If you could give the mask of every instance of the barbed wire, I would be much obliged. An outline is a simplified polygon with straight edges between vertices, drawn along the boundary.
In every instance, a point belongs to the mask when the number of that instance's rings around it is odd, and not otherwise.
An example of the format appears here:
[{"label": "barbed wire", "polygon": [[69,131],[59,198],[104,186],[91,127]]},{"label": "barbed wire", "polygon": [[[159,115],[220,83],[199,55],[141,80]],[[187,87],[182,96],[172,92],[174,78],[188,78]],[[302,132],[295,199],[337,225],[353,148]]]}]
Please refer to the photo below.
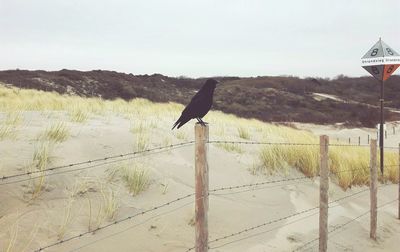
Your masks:
[{"label": "barbed wire", "polygon": [[[46,246],[42,247],[35,251],[36,252],[42,251],[48,248],[59,245],[74,239],[80,238],[88,234],[97,232],[98,231],[117,224],[145,214],[156,210],[165,207],[182,200],[195,195],[195,193],[191,193],[168,202],[133,215],[124,218],[110,223],[93,230],[82,233],[54,243]],[[278,180],[268,181],[256,183],[240,185],[238,186],[222,187],[210,190],[208,195],[211,195],[210,192],[215,192],[235,189],[242,188],[259,185],[275,183],[287,181],[297,180],[301,178],[308,178],[306,177],[297,177],[299,178],[294,178]],[[98,239],[101,240],[103,239]]]},{"label": "barbed wire", "polygon": [[[225,243],[218,246],[213,247],[209,247],[209,249],[214,249],[218,248],[234,243],[251,238],[256,236],[261,235],[274,230],[279,229],[283,227],[287,226],[300,221],[306,219],[319,213],[320,212],[316,212],[298,219],[294,221],[288,222],[284,224],[278,226],[268,230],[260,232],[238,239],[228,242]],[[334,205],[336,206],[331,206],[329,207],[330,209],[333,208],[340,206],[338,205]]]},{"label": "barbed wire", "polygon": [[[273,142],[253,141],[240,141],[214,140],[210,140],[206,143],[219,144],[238,144],[259,145],[278,145],[299,146],[320,146],[320,143],[300,143],[280,142]],[[365,148],[366,147],[370,147],[370,145],[368,144],[331,144],[331,143],[327,146],[334,147],[361,147]],[[399,147],[386,147],[384,148],[393,149],[399,149]]]},{"label": "barbed wire", "polygon": [[[42,173],[42,174],[34,177],[24,178],[26,179],[15,180],[8,182],[0,183],[0,186],[5,185],[18,183],[36,179],[38,178],[56,175],[72,172],[90,169],[93,168],[106,165],[120,162],[130,160],[144,156],[157,154],[174,149],[175,149],[189,145],[189,142],[188,142],[184,144],[175,145],[171,147],[169,146],[162,149],[154,150],[152,148],[153,152],[149,151],[142,152],[135,155],[131,155],[129,158],[129,156],[123,159],[120,158],[116,160],[112,160],[107,162],[101,162],[101,163],[79,168],[66,170],[67,171],[62,171],[53,173],[49,173],[47,172],[52,171],[55,170],[51,168],[41,171],[35,171],[35,173]],[[26,173],[18,176],[19,177],[26,175],[31,175]],[[68,168],[70,167],[60,166],[58,166],[63,167],[58,169]],[[72,167],[77,166],[79,165],[73,165]],[[92,163],[90,162],[86,162],[86,164],[88,163]]]},{"label": "barbed wire", "polygon": [[[210,241],[208,244],[209,244],[230,238],[256,229],[275,223],[294,217],[299,215],[315,210],[320,208],[318,207],[314,207],[312,208],[306,209],[302,211],[283,217],[273,220],[248,228],[242,230],[231,234],[229,235],[223,236]],[[195,247],[191,248],[194,249],[194,248]]]},{"label": "barbed wire", "polygon": [[333,147],[370,147],[370,145],[366,144],[328,144],[328,146]]},{"label": "barbed wire", "polygon": [[298,146],[318,146],[321,144],[317,143],[297,143],[279,142],[271,142],[253,141],[235,141],[217,140],[209,140],[208,143],[214,143],[219,144],[217,143],[226,144],[239,144],[258,145],[279,145]]},{"label": "barbed wire", "polygon": [[[278,222],[297,216],[320,208],[317,206],[312,208],[311,208],[283,217],[273,220],[254,226],[250,227],[234,233],[221,237],[215,239],[210,241],[208,244],[227,239],[241,234],[246,233],[259,228]],[[327,204],[337,203],[336,202],[352,197],[363,192],[369,191],[369,188],[368,188],[346,196],[331,201]],[[185,251],[187,252],[192,250],[196,247],[192,247]],[[337,206],[332,206],[335,207]]]},{"label": "barbed wire", "polygon": [[330,174],[337,174],[349,172],[357,171],[361,170],[369,172],[370,171],[369,168],[365,169],[366,168],[360,168],[356,169],[352,169],[337,171],[332,171],[331,169]]},{"label": "barbed wire", "polygon": [[[357,216],[358,217],[353,218],[346,222],[340,225],[333,228],[332,230],[328,231],[328,235],[329,234],[345,226],[366,215],[370,213],[370,210],[369,210]],[[299,251],[316,241],[319,240],[319,237],[318,237],[305,243],[299,247],[291,251],[294,252]],[[387,202],[377,207],[377,209],[379,209],[396,201],[398,201],[398,199],[396,199],[389,202]]]},{"label": "barbed wire", "polygon": [[190,201],[192,202],[186,203],[184,204],[171,210],[164,212],[160,214],[155,215],[141,222],[135,224],[124,229],[106,236],[95,240],[93,241],[78,247],[71,250],[68,252],[74,252],[98,242],[107,239],[125,232],[131,229],[141,225],[153,219],[164,216],[171,213],[175,212],[189,205],[194,203],[194,201]]},{"label": "barbed wire", "polygon": [[112,222],[105,225],[99,227],[93,230],[89,230],[85,232],[70,237],[65,239],[60,240],[54,243],[47,245],[36,250],[34,251],[37,252],[42,251],[51,247],[53,247],[64,243],[84,236],[89,234],[94,233],[109,227],[132,219],[150,212],[152,212],[161,208],[168,206],[172,204],[183,200],[184,200],[196,194],[192,193],[181,197],[179,197],[175,199],[162,204],[137,213],[118,220]]},{"label": "barbed wire", "polygon": [[209,194],[211,192],[215,192],[229,190],[244,188],[249,187],[264,185],[269,184],[278,183],[282,182],[298,180],[306,179],[309,177],[303,176],[299,177],[291,178],[284,179],[274,180],[259,182],[246,184],[234,186],[227,186],[209,190]]},{"label": "barbed wire", "polygon": [[282,184],[271,186],[256,187],[248,189],[238,191],[223,193],[209,193],[209,195],[214,196],[221,196],[237,194],[252,191],[261,190],[266,189],[279,187],[284,186],[294,185],[308,183],[313,182],[315,181],[312,180],[308,181],[298,182],[286,184]]},{"label": "barbed wire", "polygon": [[399,146],[395,147],[389,146],[384,146],[384,149],[394,149],[399,150]]}]

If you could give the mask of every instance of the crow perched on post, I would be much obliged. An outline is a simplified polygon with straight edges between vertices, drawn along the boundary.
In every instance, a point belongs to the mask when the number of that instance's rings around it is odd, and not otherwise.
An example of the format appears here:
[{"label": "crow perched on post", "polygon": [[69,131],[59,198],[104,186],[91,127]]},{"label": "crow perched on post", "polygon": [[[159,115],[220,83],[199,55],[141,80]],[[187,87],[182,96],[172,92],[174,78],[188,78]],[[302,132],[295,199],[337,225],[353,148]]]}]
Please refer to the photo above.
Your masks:
[{"label": "crow perched on post", "polygon": [[211,107],[213,102],[213,96],[214,90],[218,81],[212,79],[208,79],[199,91],[195,95],[190,102],[183,111],[180,117],[173,126],[172,130],[177,126],[178,129],[190,120],[196,118],[200,124],[205,125],[205,121],[202,121],[202,117],[203,117],[207,114]]}]

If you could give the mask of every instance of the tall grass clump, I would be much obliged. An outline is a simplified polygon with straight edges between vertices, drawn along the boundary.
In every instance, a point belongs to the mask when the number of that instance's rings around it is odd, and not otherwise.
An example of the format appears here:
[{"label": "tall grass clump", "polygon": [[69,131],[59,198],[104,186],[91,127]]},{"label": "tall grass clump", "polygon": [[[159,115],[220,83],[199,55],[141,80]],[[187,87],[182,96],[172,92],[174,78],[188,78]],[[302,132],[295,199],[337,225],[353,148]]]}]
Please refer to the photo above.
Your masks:
[{"label": "tall grass clump", "polygon": [[15,134],[14,127],[6,124],[1,123],[0,126],[0,141],[1,141],[8,138],[12,138],[14,135]]},{"label": "tall grass clump", "polygon": [[134,166],[136,167],[128,167],[128,166],[123,169],[123,173],[122,178],[125,182],[130,192],[135,196],[142,192],[142,191],[146,190],[149,184],[149,175],[147,170],[146,170],[142,167]]},{"label": "tall grass clump", "polygon": [[147,132],[147,127],[145,123],[141,121],[136,123],[133,123],[133,124],[130,129],[130,132],[134,134],[143,134]]},{"label": "tall grass clump", "polygon": [[68,228],[72,220],[72,211],[74,200],[74,198],[73,197],[69,197],[67,201],[66,199],[64,210],[64,213],[62,221],[57,231],[57,236],[59,240],[62,240],[64,238]]},{"label": "tall grass clump", "polygon": [[13,111],[8,112],[0,121],[0,141],[9,138],[13,139],[16,135],[16,133],[18,126],[22,123],[23,119],[23,116],[21,112],[13,110]]},{"label": "tall grass clump", "polygon": [[[45,185],[45,172],[47,168],[50,161],[50,157],[52,148],[52,144],[50,142],[46,141],[42,141],[37,144],[34,150],[31,171],[38,171],[40,172],[34,175],[32,175],[36,178],[32,180],[33,186],[33,188],[32,197],[35,198],[40,195]],[[39,174],[39,176],[36,175]]]},{"label": "tall grass clump", "polygon": [[85,110],[83,107],[80,107],[76,106],[78,107],[73,107],[69,112],[70,117],[71,121],[79,123],[83,123],[87,121],[89,117],[89,114],[86,108]]},{"label": "tall grass clump", "polygon": [[56,142],[58,142],[58,143],[66,141],[70,135],[70,131],[68,127],[65,122],[59,122],[53,124],[48,127],[47,128],[45,132],[43,133],[41,137],[45,140]]},{"label": "tall grass clump", "polygon": [[[262,147],[259,154],[259,158],[262,166],[265,172],[275,172],[288,169],[289,167],[297,169],[307,176],[310,177],[318,176],[319,172],[319,146],[317,137],[302,131],[280,126],[279,128],[275,128],[275,137],[280,138],[282,143],[297,143],[300,145],[295,145],[273,144]],[[370,157],[370,153],[369,148],[349,146],[329,146],[329,158],[330,172],[340,186],[345,189],[355,185],[368,185],[369,181]],[[380,181],[386,181],[388,180],[396,184],[398,180],[398,169],[390,166],[397,164],[398,155],[394,152],[385,151],[385,160],[386,170],[384,176],[380,175]]]},{"label": "tall grass clump", "polygon": [[247,140],[250,140],[251,136],[247,128],[242,126],[239,126],[237,130],[238,130],[238,134],[240,138]]},{"label": "tall grass clump", "polygon": [[111,180],[114,180],[120,177],[126,185],[130,193],[135,196],[146,190],[150,183],[150,179],[148,171],[144,165],[138,163],[134,163],[129,165],[127,164],[120,166],[113,167],[113,168],[108,170],[108,173]]},{"label": "tall grass clump", "polygon": [[107,220],[111,221],[115,219],[117,215],[118,211],[120,207],[120,203],[116,192],[112,189],[107,190],[107,191],[102,188],[101,191],[103,202],[103,211],[105,216]]},{"label": "tall grass clump", "polygon": [[299,170],[307,176],[312,177],[318,174],[319,168],[319,148],[314,146],[297,146],[275,145],[267,145],[261,150],[260,155],[260,159],[263,166],[267,170],[271,172],[277,171],[281,169],[287,170],[290,166]]},{"label": "tall grass clump", "polygon": [[150,143],[150,139],[148,135],[146,134],[138,134],[136,137],[134,148],[134,151],[136,151],[140,152],[145,150],[149,147]]}]

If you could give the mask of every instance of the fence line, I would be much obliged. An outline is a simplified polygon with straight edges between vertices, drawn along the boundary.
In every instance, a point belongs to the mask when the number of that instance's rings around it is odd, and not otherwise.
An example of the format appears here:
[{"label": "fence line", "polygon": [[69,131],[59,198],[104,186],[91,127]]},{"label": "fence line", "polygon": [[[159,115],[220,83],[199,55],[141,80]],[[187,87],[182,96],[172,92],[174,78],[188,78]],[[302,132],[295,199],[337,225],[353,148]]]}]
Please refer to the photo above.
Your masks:
[{"label": "fence line", "polygon": [[42,170],[22,173],[6,176],[1,176],[0,180],[4,180],[12,178],[18,177],[40,173],[44,172],[57,170],[87,164],[89,164],[102,161],[106,161],[110,159],[120,158],[124,157],[137,155],[159,150],[168,149],[181,146],[189,145],[194,143],[194,141],[190,141],[186,142],[181,143],[162,146],[157,147],[144,150],[140,151],[131,152],[123,154],[109,156],[102,158],[73,163],[65,165],[57,166],[50,168]]},{"label": "fence line", "polygon": [[271,142],[253,141],[235,141],[217,140],[210,140],[205,143],[214,143],[219,144],[217,143],[234,144],[239,144],[258,145],[280,145],[299,146],[319,146],[319,144],[317,143],[298,143],[280,142]]},{"label": "fence line", "polygon": [[[38,252],[54,246],[60,245],[64,243],[75,239],[80,238],[88,234],[98,232],[96,231],[102,230],[109,227],[126,221],[143,215],[150,212],[160,209],[188,198],[195,195],[195,193],[191,193],[180,197],[157,206],[148,209],[121,219],[114,221],[90,231],[87,231],[74,236],[72,236],[66,239],[61,240],[46,246],[42,247],[34,251]],[[220,191],[231,190],[239,188],[243,188],[253,186],[256,184],[261,185],[260,183],[256,183],[252,184],[246,184],[237,186],[225,187],[216,188],[209,191],[210,192],[216,192]],[[266,181],[261,184],[270,184],[293,180],[295,179],[288,179],[284,180]],[[208,193],[212,196],[213,194]],[[213,195],[218,195],[217,193]],[[194,201],[190,202],[193,203]]]},{"label": "fence line", "polygon": [[175,149],[187,146],[194,144],[191,142],[187,142],[179,144],[166,146],[161,149],[160,147],[139,152],[136,152],[136,154],[130,154],[131,156],[122,154],[114,157],[117,158],[122,156],[127,158],[122,159],[120,158],[116,160],[112,160],[110,161],[79,168],[62,171],[54,173],[46,173],[46,172],[78,166],[84,164],[90,164],[95,161],[88,161],[67,165],[59,166],[52,168],[46,169],[42,171],[38,171],[23,173],[17,175],[5,176],[2,178],[0,180],[7,180],[7,179],[24,176],[30,175],[34,173],[44,173],[34,177],[30,177],[25,179],[15,180],[8,182],[0,183],[0,186],[5,185],[18,183],[44,177],[62,174],[78,171],[85,170],[93,168],[110,164],[116,163],[146,156],[151,155],[162,153],[166,151],[170,151],[171,149]]},{"label": "fence line", "polygon": [[[311,178],[311,177],[304,176],[273,180],[238,185],[226,186],[208,190],[208,176],[207,151],[206,144],[215,143],[257,145],[274,145],[297,146],[317,146],[326,148],[324,157],[320,164],[324,161],[324,166],[328,171],[326,178],[329,174],[328,161],[328,146],[337,147],[366,147],[371,145],[361,145],[359,140],[359,145],[341,144],[329,144],[328,141],[316,143],[259,142],[260,141],[236,141],[208,140],[208,132],[207,138],[195,141],[191,141],[152,148],[144,150],[85,161],[58,166],[42,170],[35,171],[16,174],[2,177],[0,181],[22,177],[40,173],[40,175],[23,179],[0,183],[0,186],[10,184],[18,183],[48,176],[63,174],[71,172],[80,171],[149,155],[157,154],[169,150],[195,144],[196,150],[195,156],[197,172],[197,165],[203,172],[200,177],[204,177],[201,183],[195,185],[197,194],[193,193],[182,196],[175,199],[117,220],[91,230],[66,238],[40,248],[36,252],[42,251],[48,248],[60,245],[66,242],[82,237],[135,218],[179,202],[190,197],[195,196],[195,200],[173,210],[174,211],[195,202],[196,210],[200,200],[204,205],[201,216],[198,220],[196,211],[196,231],[198,223],[203,221],[202,234],[204,238],[196,242],[195,246],[188,249],[187,251],[195,250],[201,252],[208,250],[210,244],[243,234],[276,223],[311,212],[319,208],[321,214],[321,208],[318,206],[300,211],[277,219],[268,221],[212,240],[208,241],[207,217],[208,201],[209,195],[218,196],[239,193],[254,190],[259,190],[272,187],[258,187],[260,186],[291,181],[299,181]],[[354,196],[370,190],[370,188],[368,188],[328,202],[328,197],[326,196],[326,209],[337,207],[339,205],[331,206],[334,203]],[[155,217],[151,217],[150,219],[108,236],[84,245],[86,246],[115,235],[142,224]],[[372,207],[369,211],[334,229],[326,233],[328,234],[371,212]],[[364,170],[371,173],[369,169],[362,168],[358,169],[352,169],[336,172],[336,174],[344,172],[353,172],[357,170]],[[208,131],[208,126],[204,127],[196,124],[196,135],[198,130],[204,130]],[[303,248],[321,237],[321,234],[318,238],[307,243],[299,248]],[[325,249],[321,249],[326,252],[327,236],[326,234],[326,239],[323,239]],[[216,248],[248,238],[241,238],[241,239],[227,243]],[[376,209],[380,208],[397,200],[395,200],[375,208]],[[231,192],[238,189],[246,189],[245,191]],[[324,220],[327,225],[327,210]],[[398,165],[384,165],[387,167],[400,166]],[[72,168],[77,166],[79,167],[74,169],[62,170],[63,169]],[[378,188],[390,185],[390,184],[378,186]],[[307,218],[318,213],[317,212],[307,216]],[[217,192],[232,191],[228,193],[219,193]],[[199,249],[199,244],[206,244],[203,246]],[[399,219],[400,217],[400,203],[399,205]],[[199,161],[200,156],[204,159]],[[285,186],[285,184],[280,184],[279,186]],[[287,223],[282,226],[290,225]],[[325,135],[324,139],[328,139]],[[78,166],[88,165],[83,167]]]},{"label": "fence line", "polygon": [[140,212],[121,219],[112,222],[105,225],[99,227],[93,230],[89,230],[87,231],[74,236],[68,237],[70,238],[63,239],[54,243],[47,245],[36,250],[34,251],[37,252],[42,251],[51,247],[53,247],[75,239],[80,238],[84,236],[104,229],[109,227],[132,219],[150,212],[152,212],[161,208],[163,208],[177,202],[181,201],[190,197],[194,195],[194,193],[191,193],[186,195],[167,202],[163,204],[156,206]]},{"label": "fence line", "polygon": [[[283,227],[288,226],[292,224],[308,218],[312,216],[314,216],[318,214],[318,212],[316,212],[311,214],[293,221],[286,223],[268,230],[264,231],[254,234],[235,240],[213,247],[209,247],[209,249],[214,249],[222,247],[227,245],[230,244],[244,240],[272,231]],[[336,200],[330,202],[330,203],[334,203],[340,200],[342,200],[348,198],[349,196],[345,196]],[[330,208],[334,208],[339,206],[340,205],[337,205],[333,206],[328,207]],[[355,195],[361,193],[359,192],[358,192],[351,195],[350,196],[354,196]],[[368,191],[369,189],[367,190],[362,190],[361,192]],[[316,209],[320,207],[318,207],[313,208]],[[318,240],[320,238],[318,238],[314,240]],[[191,248],[192,250],[194,249],[192,248]],[[186,250],[189,251],[191,250]]]},{"label": "fence line", "polygon": [[[30,175],[63,169],[82,165],[86,164],[90,164],[98,162],[105,161],[112,159],[119,159],[123,157],[139,155],[140,154],[144,154],[159,150],[170,149],[175,149],[178,147],[194,144],[194,141],[185,142],[152,148],[141,151],[132,152],[128,153],[115,155],[106,157],[74,163],[63,165],[53,167],[42,170],[32,171],[16,174],[10,175],[3,175],[0,179],[2,181],[14,178]],[[239,144],[262,145],[277,145],[300,146],[319,146],[319,144],[301,143],[274,142],[243,141],[229,141],[215,140],[211,140],[206,143],[216,143]],[[367,147],[370,145],[366,145],[330,144],[327,146],[338,147]],[[393,167],[399,165],[385,165],[385,167]],[[399,147],[384,147],[386,148],[399,149]],[[7,184],[9,183],[1,183],[0,185]],[[131,159],[121,159],[123,161]],[[120,160],[114,161],[119,163]],[[159,153],[158,151],[153,154]],[[21,180],[22,182],[27,180]],[[103,165],[103,163],[98,165]],[[104,164],[109,164],[108,162]],[[34,177],[33,179],[38,178]]]},{"label": "fence line", "polygon": [[158,214],[147,219],[141,222],[135,224],[124,229],[106,236],[95,240],[93,241],[78,247],[71,250],[68,252],[74,252],[98,242],[115,236],[125,232],[131,229],[141,225],[153,219],[167,215],[183,208],[194,203],[194,200],[193,200],[188,203],[186,203],[169,211],[163,212],[165,213]]},{"label": "fence line", "polygon": [[[293,214],[276,219],[269,221],[265,222],[261,224],[244,229],[234,233],[217,238],[209,242],[209,244],[213,243],[233,237],[237,236],[244,233],[249,232],[256,229],[275,223],[300,215],[305,213],[310,212],[319,208],[319,206],[314,206],[316,207],[309,208]],[[365,192],[369,191],[369,187],[368,189],[364,189],[349,195],[330,201],[329,204],[335,203]],[[196,247],[192,247],[185,251],[185,252],[192,251]],[[340,205],[337,205],[333,206],[329,206],[329,208],[333,208],[338,206]],[[383,185],[379,187],[384,187],[392,184],[386,184],[388,185]],[[208,248],[213,249],[217,247],[215,247],[211,248],[211,247]],[[318,213],[314,213],[313,215],[317,214]],[[239,239],[242,240],[244,239]]]},{"label": "fence line", "polygon": [[[327,233],[331,233],[343,227],[368,214],[370,212],[369,210],[357,216],[358,217],[353,218],[347,222],[335,227]],[[302,249],[306,247],[312,243],[317,241],[319,238],[319,237],[305,243],[301,246],[292,251],[294,252],[302,250]],[[383,204],[377,207],[379,209],[384,207],[392,203],[397,201],[399,199],[395,199],[395,200],[390,201]]]},{"label": "fence line", "polygon": [[[42,170],[33,171],[10,175],[0,177],[0,181],[8,180],[14,178],[33,175],[33,174],[44,173],[35,177],[17,180],[9,182],[0,183],[0,186],[5,185],[23,182],[43,177],[44,176],[49,176],[62,174],[77,171],[89,169],[105,165],[124,161],[133,159],[137,157],[141,157],[147,155],[157,154],[162,152],[162,150],[166,150],[175,149],[193,144],[194,144],[194,141],[189,141],[181,143],[163,146],[158,147],[135,152],[128,153],[116,155],[90,160],[58,166]],[[245,144],[272,145],[277,145],[300,146],[319,146],[319,144],[295,143],[262,142],[234,141],[215,141],[213,140],[206,143],[220,143],[241,144]],[[108,160],[112,159],[118,159],[93,165],[81,168],[73,169],[67,171],[55,173],[45,173],[52,171],[69,168],[86,164],[90,164]],[[329,144],[329,146],[352,147],[364,147],[366,146],[352,145],[341,145]],[[385,165],[385,167],[394,167],[398,165]],[[354,171],[359,169],[348,170],[350,171]],[[341,171],[336,173],[346,172],[345,171]],[[129,158],[121,159],[123,157],[127,157]]]}]

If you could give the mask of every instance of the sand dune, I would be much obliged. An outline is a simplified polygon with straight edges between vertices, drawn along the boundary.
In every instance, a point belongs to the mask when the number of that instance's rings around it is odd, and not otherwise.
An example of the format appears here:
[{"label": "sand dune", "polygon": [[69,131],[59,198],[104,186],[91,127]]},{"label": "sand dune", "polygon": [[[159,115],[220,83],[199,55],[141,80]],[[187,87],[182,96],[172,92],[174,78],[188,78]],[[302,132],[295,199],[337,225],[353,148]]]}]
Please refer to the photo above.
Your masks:
[{"label": "sand dune", "polygon": [[[2,185],[0,213],[2,251],[32,251],[61,240],[113,222],[194,192],[194,145],[187,146],[98,167],[46,177],[44,190],[37,198],[32,199],[32,187],[29,182],[6,185]],[[44,251],[185,251],[194,245],[194,229],[193,225],[194,209],[193,196],[173,204],[70,241],[49,248]],[[318,178],[276,183],[264,186],[217,192],[210,194],[209,231],[211,241],[251,227],[318,206]],[[50,158],[51,166],[73,163],[118,154],[131,152],[135,147],[135,137],[130,131],[131,121],[117,116],[106,119],[100,116],[89,119],[86,123],[67,122],[71,136],[64,142],[54,145]],[[309,212],[224,239],[210,243],[211,251],[290,251],[317,237],[318,210]],[[242,153],[229,152],[214,144],[210,144],[209,153],[210,179],[210,189],[269,180],[274,180],[302,176],[298,171],[291,169],[283,173],[265,174],[252,170],[257,160],[258,146],[242,146]],[[331,234],[329,238],[329,251],[396,251],[396,238],[400,230],[399,222],[396,218],[396,202],[379,210],[378,242],[369,240],[369,216],[365,216]],[[31,161],[37,137],[44,128],[53,121],[66,120],[66,115],[62,112],[54,113],[50,116],[39,112],[24,112],[24,122],[15,139],[7,139],[0,142],[2,175],[23,172]],[[332,229],[368,210],[369,195],[368,191],[336,203],[330,210],[329,228]],[[149,171],[150,183],[149,188],[135,197],[130,194],[121,178],[110,178],[110,171],[123,165],[140,164]],[[159,144],[164,137],[169,137],[172,144],[192,140],[193,125],[189,124],[182,130],[186,134],[184,139],[177,139],[177,132],[170,131],[167,123],[153,131],[149,147]],[[388,185],[379,190],[379,204],[396,199],[397,185]],[[330,187],[330,199],[336,199],[367,188],[355,187],[345,192],[339,187],[332,183]],[[99,216],[107,206],[107,200],[116,203],[115,217],[109,218]],[[317,251],[318,244],[314,242],[300,251]],[[210,138],[217,138],[211,125]],[[317,132],[317,126],[303,126]],[[336,133],[333,127],[328,133]],[[356,131],[347,131],[354,135]]]}]

